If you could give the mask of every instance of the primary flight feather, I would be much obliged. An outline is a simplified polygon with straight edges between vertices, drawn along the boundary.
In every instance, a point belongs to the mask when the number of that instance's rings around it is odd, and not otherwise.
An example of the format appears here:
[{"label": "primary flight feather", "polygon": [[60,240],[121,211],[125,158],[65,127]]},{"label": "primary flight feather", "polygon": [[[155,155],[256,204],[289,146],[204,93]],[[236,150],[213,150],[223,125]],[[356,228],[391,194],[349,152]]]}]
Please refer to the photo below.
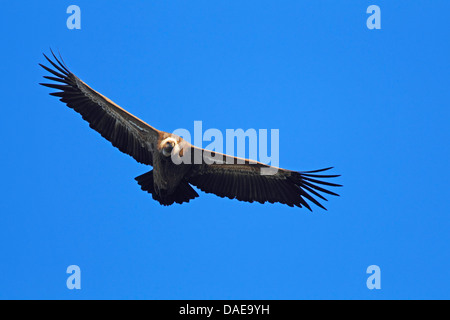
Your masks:
[{"label": "primary flight feather", "polygon": [[[192,185],[207,193],[213,193],[219,196],[248,202],[273,203],[277,202],[291,206],[311,208],[308,201],[326,210],[318,199],[327,200],[323,194],[338,195],[325,187],[337,187],[342,186],[322,179],[338,177],[340,175],[327,175],[322,173],[332,168],[299,172],[269,166],[262,163],[230,156],[195,147],[180,137],[154,128],[125,110],[106,97],[91,88],[70,71],[62,60],[57,58],[52,51],[54,61],[44,55],[54,69],[41,64],[40,65],[52,75],[43,77],[57,83],[41,83],[41,85],[59,90],[50,94],[57,97],[69,107],[78,113],[88,122],[90,127],[99,133],[121,151],[131,156],[140,163],[153,166],[153,170],[135,178],[143,191],[151,193],[153,198],[163,205],[188,202],[199,196]],[[267,175],[260,174],[262,169],[274,169],[275,174]],[[192,160],[176,163],[174,155]]]}]

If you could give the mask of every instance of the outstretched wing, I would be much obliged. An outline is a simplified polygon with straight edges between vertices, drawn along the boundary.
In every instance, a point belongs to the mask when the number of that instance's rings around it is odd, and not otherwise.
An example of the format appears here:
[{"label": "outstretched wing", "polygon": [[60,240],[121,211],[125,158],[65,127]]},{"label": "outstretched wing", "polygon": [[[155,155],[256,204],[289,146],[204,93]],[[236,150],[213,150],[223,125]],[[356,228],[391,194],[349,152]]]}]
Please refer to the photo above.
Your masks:
[{"label": "outstretched wing", "polygon": [[[324,187],[340,187],[341,185],[324,181],[322,179],[338,177],[340,175],[327,175],[321,173],[330,169],[328,168],[312,171],[297,172],[273,167],[246,159],[232,157],[194,147],[193,149],[203,153],[201,164],[194,164],[188,179],[190,183],[206,193],[213,193],[219,196],[248,202],[273,203],[278,202],[290,206],[305,207],[312,211],[310,206],[306,200],[326,210],[326,209],[317,199],[327,200],[323,194],[338,196],[338,194],[328,190]],[[275,174],[263,174],[265,169],[267,173]]]},{"label": "outstretched wing", "polygon": [[82,118],[88,122],[90,127],[98,132],[106,139],[121,151],[131,156],[137,161],[144,164],[152,165],[152,152],[156,147],[161,132],[126,111],[106,97],[91,88],[70,71],[67,68],[62,60],[60,61],[52,52],[55,62],[50,59],[44,54],[45,57],[55,69],[50,68],[41,64],[39,65],[56,77],[44,76],[44,78],[60,83],[40,83],[41,85],[60,90],[60,91],[49,94],[57,97],[69,107],[81,114]]}]

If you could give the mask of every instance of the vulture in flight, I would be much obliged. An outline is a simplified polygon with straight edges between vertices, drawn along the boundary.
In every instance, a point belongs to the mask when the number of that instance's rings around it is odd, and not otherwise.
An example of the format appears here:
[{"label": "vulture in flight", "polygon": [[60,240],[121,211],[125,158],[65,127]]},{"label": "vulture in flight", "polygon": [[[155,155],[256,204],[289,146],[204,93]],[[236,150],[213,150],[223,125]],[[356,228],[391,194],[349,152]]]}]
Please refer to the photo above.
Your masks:
[{"label": "vulture in flight", "polygon": [[[133,157],[137,162],[152,166],[153,170],[135,178],[141,189],[151,194],[153,199],[166,206],[176,203],[181,204],[199,196],[192,185],[205,192],[242,201],[265,203],[281,203],[290,206],[305,207],[311,211],[310,202],[326,210],[318,199],[327,200],[323,194],[338,196],[333,192],[325,188],[342,186],[322,180],[340,176],[324,174],[324,172],[332,168],[301,172],[272,167],[262,163],[226,155],[196,147],[176,135],[158,130],[126,111],[109,99],[90,87],[69,70],[62,58],[58,59],[52,51],[54,61],[43,54],[53,68],[38,64],[53,75],[43,77],[57,83],[41,83],[41,85],[59,90],[49,94],[57,97],[70,108],[78,113],[88,122],[90,127],[99,133],[121,151]],[[263,169],[274,169],[275,174],[262,174]],[[174,160],[181,158],[193,160],[178,162]],[[201,155],[195,159],[194,155]]]}]

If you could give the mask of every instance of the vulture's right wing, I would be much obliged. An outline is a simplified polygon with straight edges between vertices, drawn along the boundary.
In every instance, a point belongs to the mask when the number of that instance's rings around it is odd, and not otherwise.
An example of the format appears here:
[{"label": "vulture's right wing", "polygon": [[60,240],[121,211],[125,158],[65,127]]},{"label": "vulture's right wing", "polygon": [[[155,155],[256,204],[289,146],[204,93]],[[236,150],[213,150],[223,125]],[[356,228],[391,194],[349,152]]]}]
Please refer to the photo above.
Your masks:
[{"label": "vulture's right wing", "polygon": [[55,69],[54,70],[41,64],[39,65],[56,77],[47,76],[43,77],[63,84],[43,83],[40,84],[55,89],[62,90],[50,94],[57,97],[69,107],[81,114],[82,118],[88,122],[90,127],[98,132],[105,138],[121,151],[131,156],[137,161],[144,164],[152,165],[152,151],[156,148],[158,140],[162,132],[152,127],[143,121],[129,113],[106,97],[91,88],[71,72],[68,69],[53,53],[56,63],[51,60],[44,54],[45,58],[50,62]]}]

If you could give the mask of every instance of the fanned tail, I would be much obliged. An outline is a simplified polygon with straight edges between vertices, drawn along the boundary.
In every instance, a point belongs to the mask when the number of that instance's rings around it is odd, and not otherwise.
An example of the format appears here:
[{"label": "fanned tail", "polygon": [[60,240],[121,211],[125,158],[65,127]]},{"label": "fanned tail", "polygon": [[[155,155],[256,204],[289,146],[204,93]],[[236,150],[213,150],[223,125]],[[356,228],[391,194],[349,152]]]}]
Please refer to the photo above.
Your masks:
[{"label": "fanned tail", "polygon": [[153,170],[148,172],[135,178],[138,183],[143,191],[146,191],[151,194],[153,199],[158,201],[161,205],[168,206],[174,203],[183,204],[181,203],[187,202],[199,196],[197,192],[184,180],[181,181],[175,192],[169,195],[159,195],[155,192],[154,185],[153,174]]}]

